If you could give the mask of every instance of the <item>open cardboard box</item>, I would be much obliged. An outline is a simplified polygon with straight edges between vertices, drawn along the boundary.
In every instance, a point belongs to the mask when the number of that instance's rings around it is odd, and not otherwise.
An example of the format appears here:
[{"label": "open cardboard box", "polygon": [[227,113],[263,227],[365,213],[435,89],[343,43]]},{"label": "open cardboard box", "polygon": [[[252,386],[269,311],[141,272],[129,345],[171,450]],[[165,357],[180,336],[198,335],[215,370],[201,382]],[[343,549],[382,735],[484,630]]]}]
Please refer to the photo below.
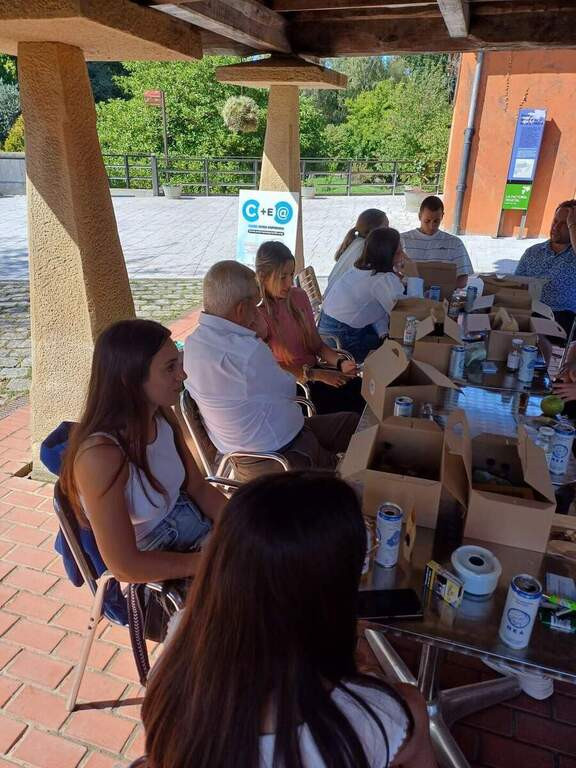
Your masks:
[{"label": "open cardboard box", "polygon": [[386,341],[381,347],[370,354],[365,361],[361,394],[379,421],[393,415],[395,399],[400,396],[408,396],[414,400],[415,416],[423,403],[440,404],[443,398],[442,387],[455,388],[453,382],[435,368],[424,362],[408,359],[401,345],[393,341]]},{"label": "open cardboard box", "polygon": [[374,516],[380,504],[389,501],[399,504],[404,510],[413,505],[417,525],[434,528],[436,524],[442,488],[444,433],[436,423],[427,420],[398,417],[390,417],[380,424],[353,435],[346,453],[339,467],[339,473],[343,478],[363,485],[363,513]]},{"label": "open cardboard box", "polygon": [[565,333],[561,326],[554,320],[509,312],[510,316],[518,322],[519,331],[501,331],[493,328],[496,312],[489,314],[476,314],[468,315],[466,319],[466,329],[468,333],[476,333],[482,331],[490,331],[487,346],[487,360],[505,361],[511,349],[513,338],[522,338],[525,344],[538,345],[538,336],[549,336],[565,338]]},{"label": "open cardboard box", "polygon": [[457,286],[457,269],[456,264],[439,261],[414,261],[418,272],[418,276],[424,280],[425,291],[429,289],[431,285],[439,285],[441,292],[441,300],[449,299]]},{"label": "open cardboard box", "polygon": [[444,322],[444,334],[440,336],[434,336],[435,325],[433,317],[429,317],[417,323],[416,338],[412,359],[431,365],[443,374],[448,376],[451,351],[453,347],[462,344],[462,336],[460,326],[446,315]]},{"label": "open cardboard box", "polygon": [[554,314],[552,309],[547,305],[530,297],[526,290],[518,294],[514,294],[517,297],[513,300],[509,298],[494,294],[488,295],[483,295],[475,300],[472,309],[472,313],[481,312],[490,312],[497,311],[501,306],[515,314],[520,314],[528,316],[534,315],[554,321]]},{"label": "open cardboard box", "polygon": [[511,275],[499,275],[496,273],[479,274],[484,284],[483,295],[497,295],[504,299],[512,299],[520,293],[527,293],[533,299],[539,301],[541,297],[543,286],[550,280],[547,278],[541,278]]},{"label": "open cardboard box", "polygon": [[[468,487],[468,508],[463,536],[541,552],[546,551],[556,503],[544,452],[528,436],[523,426],[519,426],[517,438],[491,434],[482,434],[470,439],[465,416],[458,424],[456,419],[452,419],[451,428],[445,431],[445,460],[450,469],[448,475],[451,479],[460,477],[456,468],[462,467],[467,477]],[[473,480],[473,468],[484,470],[493,475],[503,475],[510,481],[511,485],[497,485],[493,483],[478,483]],[[453,495],[462,494],[462,487],[454,485]]]},{"label": "open cardboard box", "polygon": [[444,319],[447,314],[445,302],[437,302],[427,299],[410,297],[399,299],[394,306],[389,319],[389,336],[394,339],[403,339],[406,317],[413,316],[418,320],[424,320],[430,316],[432,310],[439,321]]}]

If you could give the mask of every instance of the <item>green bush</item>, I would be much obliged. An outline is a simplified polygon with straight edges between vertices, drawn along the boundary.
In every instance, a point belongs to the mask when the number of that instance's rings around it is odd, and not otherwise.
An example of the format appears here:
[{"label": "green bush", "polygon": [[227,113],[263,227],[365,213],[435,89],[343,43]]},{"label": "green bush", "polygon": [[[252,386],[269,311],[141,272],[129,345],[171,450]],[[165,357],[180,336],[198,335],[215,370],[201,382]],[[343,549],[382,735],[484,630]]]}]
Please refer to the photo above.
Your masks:
[{"label": "green bush", "polygon": [[9,132],[4,145],[4,150],[8,152],[23,152],[25,148],[25,141],[24,120],[22,115],[19,115],[14,122]]}]

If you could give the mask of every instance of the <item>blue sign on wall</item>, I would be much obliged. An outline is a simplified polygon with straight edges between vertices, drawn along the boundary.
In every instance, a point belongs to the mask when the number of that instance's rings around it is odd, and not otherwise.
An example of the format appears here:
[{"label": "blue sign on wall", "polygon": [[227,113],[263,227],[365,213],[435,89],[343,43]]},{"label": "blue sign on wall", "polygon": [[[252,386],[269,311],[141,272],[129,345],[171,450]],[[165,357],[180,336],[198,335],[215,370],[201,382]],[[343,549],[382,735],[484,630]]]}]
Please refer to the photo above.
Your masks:
[{"label": "blue sign on wall", "polygon": [[533,182],[535,174],[545,126],[546,116],[546,109],[520,109],[518,116],[514,141],[507,179],[511,182]]}]

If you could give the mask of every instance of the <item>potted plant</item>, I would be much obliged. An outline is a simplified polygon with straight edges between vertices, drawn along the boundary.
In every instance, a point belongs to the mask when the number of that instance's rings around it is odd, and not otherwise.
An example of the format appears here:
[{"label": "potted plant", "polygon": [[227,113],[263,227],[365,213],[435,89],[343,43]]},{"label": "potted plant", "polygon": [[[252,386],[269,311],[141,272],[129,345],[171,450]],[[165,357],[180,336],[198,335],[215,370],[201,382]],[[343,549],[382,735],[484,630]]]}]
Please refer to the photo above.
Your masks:
[{"label": "potted plant", "polygon": [[225,123],[229,130],[235,133],[248,133],[257,131],[259,123],[259,109],[257,103],[251,97],[243,96],[231,96],[226,101],[222,109],[222,116]]},{"label": "potted plant", "polygon": [[316,189],[312,182],[313,182],[313,178],[311,175],[307,175],[302,179],[301,188],[301,195],[302,199],[307,199],[314,198],[316,193]]},{"label": "potted plant", "polygon": [[183,189],[182,185],[169,184],[167,183],[162,185],[162,189],[165,197],[169,199],[177,199],[181,197]]}]

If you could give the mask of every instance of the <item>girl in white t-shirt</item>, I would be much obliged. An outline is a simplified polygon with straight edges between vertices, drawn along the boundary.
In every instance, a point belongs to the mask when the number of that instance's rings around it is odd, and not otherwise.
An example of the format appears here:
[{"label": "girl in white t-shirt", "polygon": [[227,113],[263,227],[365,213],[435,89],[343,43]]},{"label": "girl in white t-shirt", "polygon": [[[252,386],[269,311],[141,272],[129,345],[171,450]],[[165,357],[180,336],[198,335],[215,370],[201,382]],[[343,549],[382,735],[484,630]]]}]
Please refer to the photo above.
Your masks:
[{"label": "girl in white t-shirt", "polygon": [[378,678],[359,674],[355,663],[357,594],[366,547],[366,528],[354,489],[328,472],[284,472],[259,478],[238,490],[228,503],[205,552],[205,558],[192,587],[186,609],[149,681],[142,713],[146,733],[147,768],[327,768],[384,768],[389,765],[433,766],[426,736],[417,749],[418,761],[414,761],[414,739],[426,734],[425,708],[413,719],[410,708],[395,690]]}]

